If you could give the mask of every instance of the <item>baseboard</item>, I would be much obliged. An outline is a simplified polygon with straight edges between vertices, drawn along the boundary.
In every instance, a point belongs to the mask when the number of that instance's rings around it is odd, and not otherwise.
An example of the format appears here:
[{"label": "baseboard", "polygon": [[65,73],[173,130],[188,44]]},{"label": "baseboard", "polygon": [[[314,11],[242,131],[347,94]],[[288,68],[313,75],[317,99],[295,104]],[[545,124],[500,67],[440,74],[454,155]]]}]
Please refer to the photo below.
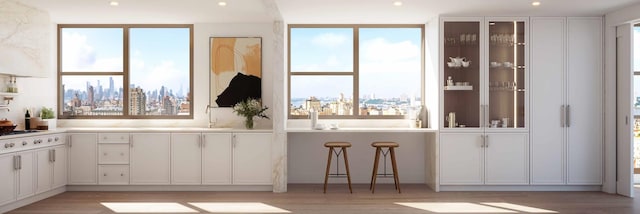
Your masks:
[{"label": "baseboard", "polygon": [[273,185],[67,185],[67,191],[135,191],[273,191]]},{"label": "baseboard", "polygon": [[0,206],[0,213],[5,213],[12,210],[28,205],[33,203],[65,192],[66,190],[65,186],[63,186],[58,188],[32,196],[13,202],[2,206]]},{"label": "baseboard", "polygon": [[602,186],[598,185],[542,185],[528,186],[506,185],[444,185],[440,185],[439,191],[602,191]]}]

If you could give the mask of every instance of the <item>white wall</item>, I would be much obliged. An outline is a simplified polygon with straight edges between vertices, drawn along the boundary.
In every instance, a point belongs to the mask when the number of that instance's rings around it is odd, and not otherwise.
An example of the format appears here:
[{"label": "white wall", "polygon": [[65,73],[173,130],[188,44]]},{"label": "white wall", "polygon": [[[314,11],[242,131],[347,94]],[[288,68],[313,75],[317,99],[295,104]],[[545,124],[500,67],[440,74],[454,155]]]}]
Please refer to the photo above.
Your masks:
[{"label": "white wall", "polygon": [[[57,123],[62,127],[70,127],[103,126],[110,127],[114,126],[135,127],[207,127],[209,123],[209,116],[204,112],[209,101],[209,37],[262,37],[262,94],[263,104],[271,108],[266,113],[271,116],[274,101],[272,95],[273,91],[274,57],[274,40],[271,23],[246,23],[242,24],[238,23],[199,23],[194,25],[194,87],[193,91],[194,97],[194,120],[76,120],[61,120]],[[212,108],[211,120],[215,122],[215,127],[226,127],[243,128],[242,118],[237,116],[233,113],[231,108]],[[255,121],[256,129],[271,129],[273,120],[259,119]]]}]

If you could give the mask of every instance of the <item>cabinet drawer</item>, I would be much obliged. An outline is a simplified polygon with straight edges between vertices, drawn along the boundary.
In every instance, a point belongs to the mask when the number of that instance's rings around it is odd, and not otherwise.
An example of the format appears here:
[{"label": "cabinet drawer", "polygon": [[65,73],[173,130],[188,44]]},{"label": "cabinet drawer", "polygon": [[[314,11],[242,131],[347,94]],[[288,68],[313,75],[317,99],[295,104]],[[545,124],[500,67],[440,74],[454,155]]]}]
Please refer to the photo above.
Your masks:
[{"label": "cabinet drawer", "polygon": [[129,166],[127,165],[100,165],[99,168],[99,184],[129,184]]},{"label": "cabinet drawer", "polygon": [[99,150],[98,154],[99,158],[99,164],[129,164],[129,144],[99,144]]},{"label": "cabinet drawer", "polygon": [[99,133],[98,137],[99,143],[129,143],[129,134],[127,133]]}]

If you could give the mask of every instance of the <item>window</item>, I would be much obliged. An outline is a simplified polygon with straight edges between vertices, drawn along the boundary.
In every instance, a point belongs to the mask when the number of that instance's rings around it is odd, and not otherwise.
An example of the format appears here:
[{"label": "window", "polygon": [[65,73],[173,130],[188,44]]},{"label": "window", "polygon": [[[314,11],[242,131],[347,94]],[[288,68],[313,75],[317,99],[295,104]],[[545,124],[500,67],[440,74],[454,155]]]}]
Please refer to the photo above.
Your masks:
[{"label": "window", "polygon": [[59,112],[58,117],[64,119],[78,118],[83,119],[93,118],[116,119],[193,119],[193,98],[192,43],[193,25],[58,25],[58,38]]},{"label": "window", "polygon": [[402,118],[415,112],[423,102],[423,41],[424,27],[420,25],[289,25],[289,66],[289,119],[307,118],[311,109],[319,112],[321,118]]}]

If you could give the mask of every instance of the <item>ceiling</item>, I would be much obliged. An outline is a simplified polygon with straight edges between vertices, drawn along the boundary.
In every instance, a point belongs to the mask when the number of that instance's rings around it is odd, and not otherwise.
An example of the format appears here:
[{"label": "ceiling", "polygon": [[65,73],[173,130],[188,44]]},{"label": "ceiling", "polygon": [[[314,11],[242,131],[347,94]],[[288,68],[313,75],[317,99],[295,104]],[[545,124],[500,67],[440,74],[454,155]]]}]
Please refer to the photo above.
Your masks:
[{"label": "ceiling", "polygon": [[635,3],[640,3],[640,0],[539,0],[542,4],[537,7],[530,6],[533,0],[402,0],[403,6],[392,6],[393,0],[225,0],[228,4],[224,7],[218,6],[218,0],[119,0],[119,6],[109,6],[109,0],[18,0],[21,2],[49,12],[53,22],[58,23],[218,23],[236,23],[271,22],[276,17],[281,17],[288,23],[385,23],[425,23],[438,15],[453,16],[587,16],[602,15]]}]

